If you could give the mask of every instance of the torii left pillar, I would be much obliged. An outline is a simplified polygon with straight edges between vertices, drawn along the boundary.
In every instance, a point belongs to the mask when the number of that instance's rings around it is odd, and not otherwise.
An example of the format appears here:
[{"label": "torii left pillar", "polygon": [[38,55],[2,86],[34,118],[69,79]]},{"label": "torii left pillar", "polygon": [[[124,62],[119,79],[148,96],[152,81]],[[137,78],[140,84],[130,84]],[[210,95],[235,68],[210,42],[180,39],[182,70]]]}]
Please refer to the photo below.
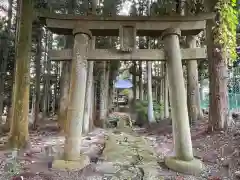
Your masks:
[{"label": "torii left pillar", "polygon": [[87,55],[90,44],[91,35],[90,31],[83,30],[78,28],[73,30],[74,40],[73,57],[72,64],[70,85],[69,100],[67,115],[68,123],[69,123],[66,135],[64,150],[63,160],[56,160],[53,163],[53,168],[68,169],[81,169],[90,163],[87,156],[80,155],[81,139],[82,133],[82,129],[84,113],[85,95],[86,91],[87,71]]}]

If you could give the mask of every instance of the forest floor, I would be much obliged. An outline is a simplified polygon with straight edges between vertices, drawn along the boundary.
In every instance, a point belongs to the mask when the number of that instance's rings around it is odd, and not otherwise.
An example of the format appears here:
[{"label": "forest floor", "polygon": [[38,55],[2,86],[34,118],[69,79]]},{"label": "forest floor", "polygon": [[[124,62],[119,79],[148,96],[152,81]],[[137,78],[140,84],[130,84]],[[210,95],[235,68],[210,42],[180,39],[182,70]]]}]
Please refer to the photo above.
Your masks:
[{"label": "forest floor", "polygon": [[[171,171],[164,165],[163,158],[166,155],[171,153],[172,149],[172,127],[166,119],[151,127],[145,128],[135,128],[132,130],[127,128],[123,130],[113,130],[96,129],[92,132],[82,138],[82,153],[88,156],[90,161],[86,167],[81,170],[69,171],[61,171],[51,168],[51,158],[47,157],[44,146],[52,146],[55,157],[63,152],[64,137],[56,131],[56,122],[49,120],[45,127],[38,132],[30,132],[32,150],[20,154],[17,158],[16,163],[11,160],[11,152],[5,150],[0,151],[0,180],[65,180],[115,180],[120,179],[143,180],[153,180],[170,179],[177,180],[198,179],[217,180],[228,179],[232,180],[240,178],[240,158],[239,154],[240,142],[240,128],[237,123],[228,133],[222,132],[214,133],[210,134],[206,133],[207,125],[206,121],[199,121],[192,129],[192,138],[195,157],[201,159],[207,167],[202,174],[197,177],[193,176],[185,175]],[[1,137],[0,144],[7,142],[7,137]],[[17,173],[19,175],[13,176]]]}]

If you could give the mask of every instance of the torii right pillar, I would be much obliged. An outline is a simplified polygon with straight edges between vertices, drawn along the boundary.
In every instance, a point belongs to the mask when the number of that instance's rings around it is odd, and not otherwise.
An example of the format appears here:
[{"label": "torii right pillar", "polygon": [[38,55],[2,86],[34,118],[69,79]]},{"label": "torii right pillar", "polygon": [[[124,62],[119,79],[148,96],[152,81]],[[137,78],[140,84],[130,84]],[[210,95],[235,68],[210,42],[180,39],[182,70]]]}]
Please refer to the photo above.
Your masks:
[{"label": "torii right pillar", "polygon": [[165,157],[165,164],[171,169],[182,173],[195,175],[200,173],[204,167],[202,163],[199,159],[195,159],[193,155],[191,136],[189,122],[187,103],[187,99],[182,64],[181,54],[179,40],[181,33],[180,29],[176,28],[169,28],[164,31],[163,35],[165,55],[166,55],[166,63],[168,70],[169,85],[170,101],[171,107],[173,132],[174,146],[174,155],[172,156]]}]

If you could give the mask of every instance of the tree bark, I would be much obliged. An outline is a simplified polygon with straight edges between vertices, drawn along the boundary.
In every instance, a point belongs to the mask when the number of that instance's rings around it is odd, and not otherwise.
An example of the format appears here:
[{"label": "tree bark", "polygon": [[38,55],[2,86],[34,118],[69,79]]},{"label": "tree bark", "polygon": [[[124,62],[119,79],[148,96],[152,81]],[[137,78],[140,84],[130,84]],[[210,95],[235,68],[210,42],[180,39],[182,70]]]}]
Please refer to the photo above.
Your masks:
[{"label": "tree bark", "polygon": [[[94,94],[93,88],[94,90],[94,76],[93,78],[94,63],[93,61],[89,61],[88,63],[87,74],[87,79],[85,100],[84,114],[83,127],[83,133],[88,133],[93,127],[93,114],[92,116],[93,109],[93,105],[92,105],[94,102],[93,98]],[[94,49],[95,49],[95,37],[93,37],[91,41],[91,48]]]},{"label": "tree bark", "polygon": [[[93,61],[88,63],[88,73],[87,80],[89,84],[89,86],[86,91],[87,91],[86,95],[88,98],[86,104],[87,102],[88,108],[87,110],[88,114],[87,113],[88,123],[89,121],[88,125],[84,125],[88,128],[87,131],[91,131],[94,128],[93,117],[94,112],[95,108],[95,104],[94,97],[95,99],[94,88],[94,78],[93,73],[94,67],[94,63]],[[91,9],[92,7],[91,12],[95,15],[96,15],[97,5],[98,1],[96,0],[92,0]],[[92,49],[95,49],[96,41],[95,37],[92,37],[91,46]]]},{"label": "tree bark", "polygon": [[208,21],[207,24],[207,30],[206,28],[207,35],[208,51],[209,73],[209,87],[210,91],[209,96],[209,122],[208,131],[210,131],[223,130],[227,128],[228,118],[228,93],[227,86],[228,80],[227,78],[228,74],[227,70],[226,57],[223,52],[223,50],[221,46],[217,44],[213,44],[214,40],[212,29],[214,25],[213,21]]},{"label": "tree bark", "polygon": [[203,88],[204,86],[204,69],[203,62],[200,62],[200,91],[199,89],[200,93],[200,102],[203,102],[204,98]]},{"label": "tree bark", "polygon": [[[91,106],[92,98],[93,78],[93,69],[94,63],[95,62],[92,61],[88,62],[87,77],[87,87],[85,99],[84,115],[83,126],[83,133],[85,133],[85,134],[89,132],[91,128],[90,125],[93,123],[89,122],[93,120],[91,118],[90,120]],[[95,41],[94,42],[95,44]]]},{"label": "tree bark", "polygon": [[95,116],[94,116],[96,111],[96,107],[95,94],[95,89],[94,80],[94,76],[93,79],[91,93],[91,99],[90,103],[91,101],[90,106],[91,106],[90,109],[90,116],[89,114],[90,124],[89,122],[90,131],[94,129],[95,125],[94,124],[94,120]]},{"label": "tree bark", "polygon": [[31,102],[30,100],[31,104],[30,113],[28,117],[28,119],[29,125],[33,127],[35,115],[35,107],[36,97],[35,92],[33,95],[32,93]]},{"label": "tree bark", "polygon": [[[165,94],[164,85],[165,87],[164,79],[161,79],[160,82],[160,89],[159,87],[160,93],[160,104],[163,105],[164,105],[164,92]],[[161,67],[160,70],[160,76],[163,77],[165,73],[164,70],[165,69],[164,66],[165,66],[164,63],[161,63],[160,66]],[[164,117],[164,109],[161,109],[160,114],[160,119],[163,119]]]},{"label": "tree bark", "polygon": [[135,106],[136,98],[137,95],[136,90],[137,90],[136,85],[136,75],[137,67],[136,62],[133,61],[133,69],[132,80],[133,88],[132,86],[133,92],[133,94],[132,105]]},{"label": "tree bark", "polygon": [[[52,115],[55,115],[56,109],[56,100],[57,86],[56,82],[54,82],[54,84],[53,89],[54,87],[53,91],[54,93],[53,94],[51,106],[51,111]],[[55,65],[56,67],[56,64]]]},{"label": "tree bark", "polygon": [[99,114],[100,118],[100,126],[103,127],[106,119],[106,104],[105,106],[107,95],[108,89],[106,89],[106,83],[104,82],[108,81],[106,79],[106,66],[107,62],[105,61],[98,65],[100,65],[101,66],[99,70],[100,70],[100,116]]},{"label": "tree bark", "polygon": [[[93,116],[94,121],[93,122],[94,126],[98,127],[102,126],[100,124],[100,91],[99,93],[100,85],[99,81],[100,77],[98,76],[97,78],[95,75],[94,80],[94,100],[93,98],[94,102],[94,105],[92,110]],[[98,63],[95,63],[94,66],[94,72],[97,71],[96,68],[98,69]]]},{"label": "tree bark", "polygon": [[165,64],[164,68],[165,70],[164,85],[165,85],[164,88],[164,92],[165,90],[164,95],[164,118],[169,118],[169,85],[168,78],[168,74],[167,70],[168,71],[166,63]]},{"label": "tree bark", "polygon": [[39,121],[40,102],[40,85],[41,65],[40,65],[42,53],[42,30],[40,26],[38,29],[37,45],[37,49],[35,58],[36,66],[36,82],[35,89],[36,87],[35,94],[35,104],[34,109],[35,113],[34,114],[34,118],[33,129],[37,129],[37,128]]},{"label": "tree bark", "polygon": [[9,45],[10,40],[9,37],[11,36],[10,33],[12,22],[11,24],[12,16],[12,10],[13,0],[8,0],[8,18],[6,32],[6,36],[5,34],[4,41],[0,44],[2,44],[3,52],[3,57],[0,69],[0,122],[2,118],[3,108],[4,108],[3,104],[4,100],[4,95],[5,79],[7,67],[7,62],[9,54],[9,49],[10,43]]},{"label": "tree bark", "polygon": [[105,114],[106,112],[105,117],[107,118],[109,110],[109,105],[108,107],[109,103],[109,85],[110,71],[110,63],[108,62],[106,62],[106,73],[105,78],[106,76],[105,86],[106,90],[105,95],[106,93],[105,102],[105,107],[106,111]]},{"label": "tree bark", "polygon": [[[11,90],[12,92],[10,94],[8,108],[7,117],[6,122],[4,126],[4,130],[5,132],[9,132],[10,131],[10,127],[12,123],[13,111],[13,100],[14,92],[15,80],[16,79],[12,78],[12,83]],[[16,27],[15,32],[15,53],[17,50],[17,45],[16,41],[17,43],[19,35],[20,16],[21,12],[21,8],[20,6],[21,2],[19,1],[17,1],[16,17],[15,22],[16,25],[14,26]],[[14,70],[13,72],[17,71],[16,70],[16,66],[14,63]],[[9,4],[9,6],[12,6],[12,4]],[[10,3],[13,3],[14,2],[11,0],[9,0],[13,2]]]},{"label": "tree bark", "polygon": [[19,37],[17,41],[16,63],[15,76],[15,81],[13,103],[13,115],[12,119],[10,132],[9,143],[10,147],[17,148],[21,148],[25,147],[28,143],[29,138],[28,125],[29,100],[29,89],[30,79],[29,75],[30,59],[32,31],[33,4],[31,0],[22,0],[20,4],[21,13],[20,18],[21,23],[19,27]]},{"label": "tree bark", "polygon": [[139,61],[139,98],[142,102],[143,98],[143,86],[142,71],[142,61]]},{"label": "tree bark", "polygon": [[[45,78],[44,91],[44,103],[43,116],[44,118],[49,115],[49,108],[51,96],[50,95],[51,91],[50,90],[50,78],[51,62],[49,58],[50,57],[47,57],[47,61],[45,65],[47,66],[45,66],[46,70],[46,73],[44,77]],[[53,39],[52,34],[53,33],[49,32],[47,34],[46,40],[47,46],[47,50],[53,49],[52,48],[52,43]]]},{"label": "tree bark", "polygon": [[148,77],[147,75],[148,79],[148,119],[149,123],[151,123],[155,122],[154,112],[153,107],[152,89],[152,70],[151,72],[152,68],[152,62],[148,61],[150,62],[147,62],[147,67]]}]

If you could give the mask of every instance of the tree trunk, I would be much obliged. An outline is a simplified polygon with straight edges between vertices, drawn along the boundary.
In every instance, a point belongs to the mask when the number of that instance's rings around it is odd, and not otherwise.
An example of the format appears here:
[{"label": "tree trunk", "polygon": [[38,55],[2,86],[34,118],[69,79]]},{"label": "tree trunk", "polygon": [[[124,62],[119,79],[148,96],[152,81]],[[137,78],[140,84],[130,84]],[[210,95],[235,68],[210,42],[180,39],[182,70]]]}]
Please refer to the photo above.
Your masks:
[{"label": "tree trunk", "polygon": [[106,90],[105,95],[106,93],[105,102],[105,107],[106,111],[105,114],[106,112],[105,117],[109,116],[108,115],[109,109],[108,103],[109,105],[109,85],[110,71],[110,63],[108,62],[106,62],[106,74],[105,78],[106,76],[105,85]]},{"label": "tree trunk", "polygon": [[133,94],[132,105],[135,105],[136,99],[136,88],[137,90],[136,85],[136,74],[137,66],[135,60],[133,63],[133,73],[132,77],[133,87]]},{"label": "tree trunk", "polygon": [[210,90],[209,97],[209,122],[208,131],[221,130],[225,129],[227,128],[228,116],[228,97],[227,82],[228,82],[227,78],[228,74],[227,70],[226,57],[223,52],[223,50],[221,46],[216,44],[213,44],[214,40],[213,37],[212,28],[214,24],[210,21],[208,21],[207,24],[207,35],[209,66],[209,79],[209,86]]},{"label": "tree trunk", "polygon": [[[11,88],[12,92],[10,93],[9,102],[8,112],[7,117],[6,124],[4,126],[4,130],[5,132],[9,132],[10,131],[10,127],[12,123],[13,111],[13,106],[14,106],[13,102],[14,94],[15,84],[15,80],[16,79],[12,78],[12,84]],[[18,1],[17,4],[16,15],[15,24],[16,29],[15,30],[15,52],[17,52],[17,43],[19,40],[20,23],[21,8],[20,3],[21,5],[21,1]],[[13,74],[16,70],[16,65],[14,62],[14,67]],[[15,55],[16,57],[16,54]]]},{"label": "tree trunk", "polygon": [[29,137],[28,126],[29,99],[29,89],[30,79],[29,75],[31,44],[32,31],[32,27],[33,7],[32,0],[23,0],[20,2],[21,12],[20,19],[21,23],[19,27],[19,38],[17,41],[16,64],[15,75],[14,98],[13,99],[13,114],[10,132],[9,143],[10,147],[18,148],[22,148],[28,144]]},{"label": "tree trunk", "polygon": [[12,119],[13,110],[12,106],[9,106],[8,109],[7,115],[6,122],[3,129],[4,129],[4,132],[9,132],[10,130],[11,123]]},{"label": "tree trunk", "polygon": [[203,62],[200,62],[200,91],[199,89],[200,93],[200,101],[203,102],[204,98],[204,94],[203,90],[204,86],[204,69]]},{"label": "tree trunk", "polygon": [[56,97],[57,89],[57,85],[55,81],[54,84],[53,89],[54,87],[53,92],[52,100],[51,109],[52,109],[51,114],[54,115],[55,115],[56,109],[56,99],[57,95]]},{"label": "tree trunk", "polygon": [[30,126],[33,126],[34,122],[35,113],[35,109],[36,95],[34,94],[33,93],[31,99],[30,103],[31,101],[31,106],[30,113],[28,117],[28,121]]},{"label": "tree trunk", "polygon": [[93,61],[89,61],[88,63],[87,76],[87,85],[85,100],[84,114],[83,127],[83,133],[87,134],[90,130],[90,124],[93,124],[89,122],[92,121],[92,119],[90,119],[91,107],[92,96],[93,94],[92,95],[93,81],[93,68],[94,64],[93,64],[94,62]]},{"label": "tree trunk", "polygon": [[151,72],[152,68],[152,62],[148,61],[150,62],[147,62],[147,68],[148,76],[147,74],[148,80],[148,119],[149,123],[155,122],[154,112],[153,107],[152,89],[152,70]]},{"label": "tree trunk", "polygon": [[[93,120],[94,123],[93,123],[95,127],[100,127],[100,111],[99,113],[100,109],[100,92],[99,94],[100,85],[99,80],[100,78],[95,76],[94,79],[94,100],[93,98],[94,102],[94,105],[92,110],[94,122]],[[98,63],[95,63],[94,66],[94,70],[95,72],[97,67],[98,69]]]},{"label": "tree trunk", "polygon": [[198,102],[199,100],[198,104],[199,103],[200,112],[199,116],[201,116],[198,118],[203,119],[204,117],[202,109],[202,104],[204,101],[204,94],[203,90],[204,86],[204,62],[200,62],[200,70],[199,68],[200,72],[200,76],[199,85],[200,83],[199,92]]},{"label": "tree trunk", "polygon": [[[162,78],[160,81],[160,89],[159,87],[160,93],[160,104],[163,105],[164,105],[164,95],[165,91],[164,86],[165,86],[164,82],[164,78]],[[163,77],[165,75],[165,71],[164,73],[165,67],[164,69],[165,65],[164,63],[161,63],[160,67],[161,67],[160,73],[160,77]],[[160,114],[160,119],[163,119],[164,117],[164,109],[161,109]]]},{"label": "tree trunk", "polygon": [[[87,104],[87,115],[86,115],[89,123],[84,126],[87,128],[84,128],[86,132],[87,132],[91,131],[94,127],[93,119],[93,115],[95,108],[95,104],[94,97],[95,99],[94,88],[94,78],[93,74],[94,68],[94,62],[92,61],[93,62],[88,62],[88,70],[87,79],[87,83],[89,83],[89,87],[87,87],[86,92],[86,97],[88,97],[87,101],[84,102]],[[96,15],[97,5],[97,0],[92,0],[91,9],[93,14]],[[91,46],[92,49],[95,49],[96,41],[95,37],[92,37]],[[85,113],[84,116],[85,118]],[[86,108],[86,105],[85,106]]]},{"label": "tree trunk", "polygon": [[164,67],[165,71],[164,84],[164,118],[169,118],[169,88],[168,75],[166,62]]},{"label": "tree trunk", "polygon": [[10,34],[10,33],[12,22],[11,24],[12,16],[12,10],[13,0],[8,0],[8,19],[7,23],[6,34],[4,38],[4,41],[1,43],[3,48],[3,57],[0,69],[0,122],[2,118],[3,108],[4,108],[3,104],[4,100],[4,95],[5,79],[7,67],[7,63],[9,55],[9,49],[10,43],[9,45],[10,39],[9,40]]},{"label": "tree trunk", "polygon": [[105,110],[106,106],[105,104],[106,102],[107,94],[108,90],[106,88],[106,61],[105,61],[98,65],[100,65],[101,66],[99,70],[100,70],[100,115],[99,113],[100,119],[100,126],[103,127],[104,125],[104,124],[106,117],[106,108]]},{"label": "tree trunk", "polygon": [[[50,89],[50,78],[51,62],[49,58],[50,57],[47,57],[47,61],[45,65],[46,65],[46,73],[44,77],[45,77],[44,92],[44,104],[43,117],[46,118],[44,117],[48,116],[49,110],[50,98],[51,100],[50,92],[51,94]],[[47,50],[53,49],[52,48],[52,43],[53,39],[52,34],[53,33],[49,32],[47,34],[46,40],[47,46]]]},{"label": "tree trunk", "polygon": [[210,81],[210,95],[209,99],[210,103],[209,116],[209,129],[210,131],[215,130],[220,130],[225,129],[227,128],[228,116],[228,98],[227,81],[228,83],[227,76],[227,67],[226,60],[223,54],[222,49],[219,51],[220,48],[215,47],[214,50],[214,56],[212,60],[214,62],[209,62],[211,70]]},{"label": "tree trunk", "polygon": [[200,90],[199,83],[196,85],[198,86],[198,90],[196,96],[196,101],[198,112],[198,118],[199,120],[203,119],[203,112],[201,106],[201,99]]},{"label": "tree trunk", "polygon": [[40,86],[41,66],[40,61],[41,63],[42,49],[42,30],[40,26],[38,29],[37,45],[37,49],[35,58],[36,64],[36,80],[35,101],[34,112],[35,110],[34,117],[33,129],[37,129],[38,124],[39,122],[40,100]]},{"label": "tree trunk", "polygon": [[142,102],[143,98],[143,87],[142,72],[142,61],[139,61],[139,98]]},{"label": "tree trunk", "polygon": [[94,127],[94,123],[96,108],[95,93],[94,77],[93,76],[92,88],[90,106],[91,106],[90,109],[90,113],[89,117],[90,121],[89,128],[90,126],[90,132],[93,128],[94,130],[95,125]]},{"label": "tree trunk", "polygon": [[113,107],[114,91],[115,91],[113,86],[112,84],[109,88],[109,98],[108,105],[110,112]]}]

